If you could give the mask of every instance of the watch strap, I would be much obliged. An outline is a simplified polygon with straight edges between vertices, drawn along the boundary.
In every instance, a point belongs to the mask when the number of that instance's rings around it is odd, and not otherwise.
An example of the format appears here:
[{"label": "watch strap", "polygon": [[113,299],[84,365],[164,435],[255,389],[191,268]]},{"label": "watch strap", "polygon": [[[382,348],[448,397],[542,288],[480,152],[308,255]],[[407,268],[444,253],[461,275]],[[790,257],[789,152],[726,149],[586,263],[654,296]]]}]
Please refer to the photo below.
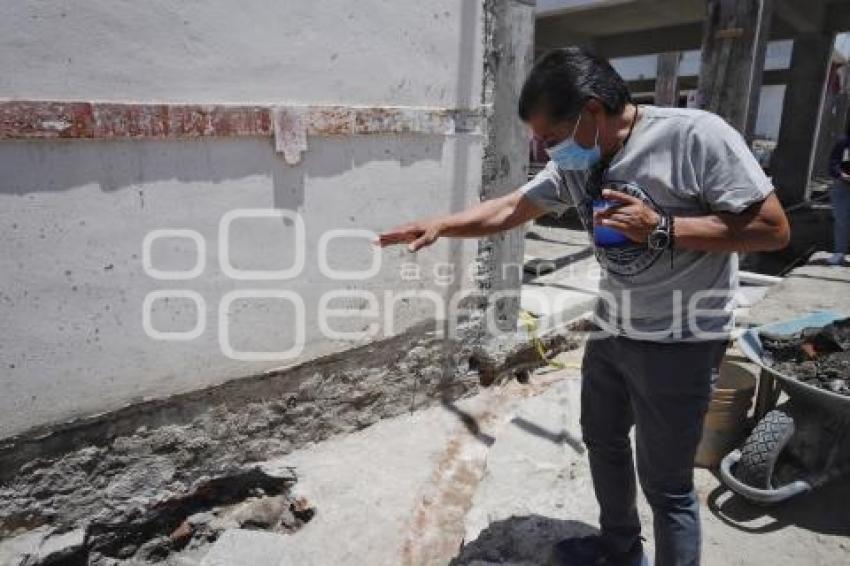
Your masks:
[{"label": "watch strap", "polygon": [[665,212],[659,210],[659,219],[657,224],[650,234],[650,240],[649,245],[654,248],[652,244],[653,235],[661,232],[666,235],[666,245],[662,248],[656,248],[657,249],[668,249],[672,247],[672,216]]}]

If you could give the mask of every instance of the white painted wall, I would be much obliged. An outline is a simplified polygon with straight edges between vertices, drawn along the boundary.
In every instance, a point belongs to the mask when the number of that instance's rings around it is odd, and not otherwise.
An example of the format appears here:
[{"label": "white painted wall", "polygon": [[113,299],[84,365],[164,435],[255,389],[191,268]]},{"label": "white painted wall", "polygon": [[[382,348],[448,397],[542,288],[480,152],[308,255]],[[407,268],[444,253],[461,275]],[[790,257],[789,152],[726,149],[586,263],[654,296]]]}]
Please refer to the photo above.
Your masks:
[{"label": "white painted wall", "polygon": [[[225,293],[245,288],[294,291],[305,300],[307,342],[299,362],[353,345],[321,337],[316,314],[319,297],[326,290],[344,288],[377,292],[424,289],[446,292],[431,270],[438,261],[467,266],[475,251],[474,241],[466,241],[455,254],[445,243],[413,256],[398,248],[384,251],[379,275],[366,281],[331,282],[319,272],[317,247],[320,235],[329,228],[362,228],[377,231],[418,215],[457,210],[477,200],[481,181],[482,139],[476,135],[313,138],[301,164],[290,168],[273,150],[272,139],[210,139],[202,141],[0,141],[0,400],[0,438],[34,426],[113,409],[143,398],[163,397],[279,366],[279,362],[247,362],[230,359],[219,350],[217,308]],[[238,4],[229,0],[184,1],[66,0],[48,3],[12,2],[0,4],[0,98],[128,101],[371,104],[474,107],[481,97],[484,40],[481,1],[433,0],[428,2],[267,0]],[[299,277],[285,281],[238,282],[225,277],[219,265],[217,229],[222,215],[236,208],[277,208],[301,213],[307,228],[305,267]],[[142,307],[145,296],[157,288],[195,291],[206,300],[207,329],[194,341],[152,341],[142,330]],[[144,273],[141,242],[152,229],[184,228],[197,231],[207,241],[205,271],[188,281],[158,281]],[[282,350],[294,344],[293,310],[274,300],[235,303],[231,342],[242,350]],[[233,264],[244,269],[276,269],[292,261],[292,227],[277,219],[254,223],[236,222],[231,237]],[[161,330],[186,331],[197,321],[194,305],[183,298],[154,304],[152,325]],[[197,257],[192,242],[171,238],[153,246],[153,264],[160,269],[189,269]],[[364,240],[352,240],[332,245],[328,262],[338,269],[364,269],[373,251]],[[428,304],[414,300],[395,309],[396,332],[432,316]],[[376,320],[351,299],[346,307],[365,316],[333,324],[334,328],[362,329]],[[422,281],[400,281],[399,270],[405,261],[422,267]]]},{"label": "white painted wall", "polygon": [[13,98],[135,100],[174,102],[267,102],[462,106],[474,103],[481,80],[482,64],[469,65],[482,47],[476,21],[480,14],[479,1],[443,0],[420,2],[325,0],[253,0],[244,4],[230,0],[145,0],[58,0],[50,2],[0,2],[0,96]]}]

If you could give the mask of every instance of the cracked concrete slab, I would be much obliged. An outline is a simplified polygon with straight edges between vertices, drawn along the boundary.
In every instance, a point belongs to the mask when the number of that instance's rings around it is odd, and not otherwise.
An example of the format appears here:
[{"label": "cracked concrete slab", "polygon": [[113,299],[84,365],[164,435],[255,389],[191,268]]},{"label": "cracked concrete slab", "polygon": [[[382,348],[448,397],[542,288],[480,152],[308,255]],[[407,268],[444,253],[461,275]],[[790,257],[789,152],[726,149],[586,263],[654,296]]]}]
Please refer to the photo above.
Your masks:
[{"label": "cracked concrete slab", "polygon": [[[265,464],[270,467],[295,466],[299,472],[298,492],[316,505],[317,516],[298,533],[268,547],[289,562],[308,565],[343,564],[403,565],[412,564],[543,564],[553,543],[563,538],[595,532],[598,512],[578,424],[580,391],[579,364],[581,350],[561,355],[567,369],[537,371],[528,387],[516,383],[486,391],[460,402],[388,419],[355,434],[326,441]],[[704,533],[704,563],[708,566],[750,565],[835,564],[844,562],[850,550],[850,512],[843,503],[850,494],[850,486],[834,485],[778,508],[757,508],[728,493],[711,471],[699,469],[695,476],[701,502]],[[648,548],[652,552],[651,511],[642,496],[638,504]]]},{"label": "cracked concrete slab", "polygon": [[292,538],[286,554],[299,564],[444,564],[457,553],[463,537],[463,521],[484,470],[487,452],[518,401],[537,389],[512,383],[503,388],[484,390],[475,397],[382,421],[363,431],[326,441],[266,464],[267,469],[290,466],[297,468],[300,479],[297,492],[311,501],[318,509],[315,518]]}]

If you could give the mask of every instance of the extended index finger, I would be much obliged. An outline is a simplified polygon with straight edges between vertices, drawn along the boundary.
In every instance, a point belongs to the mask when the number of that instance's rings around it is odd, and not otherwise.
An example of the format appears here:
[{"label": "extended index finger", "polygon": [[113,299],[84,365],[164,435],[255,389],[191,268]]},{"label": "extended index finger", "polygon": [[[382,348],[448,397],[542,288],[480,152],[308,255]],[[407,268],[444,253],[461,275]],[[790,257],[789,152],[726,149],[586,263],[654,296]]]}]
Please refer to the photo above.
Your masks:
[{"label": "extended index finger", "polygon": [[380,233],[377,238],[379,242],[391,244],[400,243],[407,243],[412,241],[419,237],[423,231],[423,227],[419,224],[415,222],[411,222],[402,224]]},{"label": "extended index finger", "polygon": [[380,234],[375,241],[381,245],[404,243],[414,240],[415,239],[415,235],[411,233],[387,233],[385,234]]}]

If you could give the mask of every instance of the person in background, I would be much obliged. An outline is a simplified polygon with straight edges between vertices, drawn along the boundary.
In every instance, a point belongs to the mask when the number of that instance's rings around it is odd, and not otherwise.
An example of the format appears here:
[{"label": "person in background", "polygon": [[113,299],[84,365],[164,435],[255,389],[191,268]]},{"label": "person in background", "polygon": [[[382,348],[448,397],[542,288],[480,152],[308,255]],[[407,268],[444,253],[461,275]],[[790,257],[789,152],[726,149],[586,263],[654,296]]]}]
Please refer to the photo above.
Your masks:
[{"label": "person in background", "polygon": [[833,208],[834,222],[834,241],[833,254],[828,261],[831,265],[842,265],[848,250],[848,239],[850,239],[850,173],[850,162],[844,159],[845,154],[850,146],[850,134],[847,134],[838,141],[833,148],[830,156],[829,171],[834,180],[830,188],[830,197]]}]

